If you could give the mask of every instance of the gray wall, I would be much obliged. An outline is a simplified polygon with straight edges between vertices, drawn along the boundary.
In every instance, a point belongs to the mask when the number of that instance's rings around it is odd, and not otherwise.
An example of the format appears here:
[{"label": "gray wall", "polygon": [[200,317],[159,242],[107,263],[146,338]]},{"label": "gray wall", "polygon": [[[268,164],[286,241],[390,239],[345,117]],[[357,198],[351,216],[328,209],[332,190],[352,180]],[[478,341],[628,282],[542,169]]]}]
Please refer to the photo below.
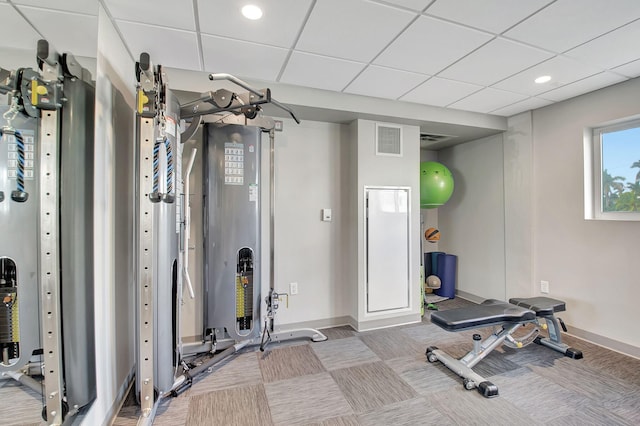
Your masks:
[{"label": "gray wall", "polygon": [[452,147],[439,152],[439,161],[450,169],[453,175],[455,188],[452,196],[446,204],[439,208],[438,217],[439,228],[441,233],[440,250],[458,256],[457,290],[486,298],[505,299],[505,247],[503,167],[503,134],[486,138]]},{"label": "gray wall", "polygon": [[[584,192],[583,129],[603,123],[638,114],[640,110],[638,99],[640,80],[636,79],[534,111],[532,131],[533,145],[533,278],[535,287],[539,288],[539,280],[549,280],[551,295],[567,300],[568,310],[563,319],[575,328],[633,346],[640,356],[640,334],[636,328],[640,317],[636,302],[640,299],[640,280],[637,265],[640,254],[640,222],[584,221]],[[639,159],[630,157],[629,165]]]},{"label": "gray wall", "polygon": [[[421,219],[421,240],[423,253],[435,251],[439,251],[439,242],[427,242],[424,238],[424,232],[427,228],[432,227],[438,229],[438,208],[432,209],[420,209]],[[438,152],[424,149],[420,149],[420,162],[434,161],[438,162]]]}]

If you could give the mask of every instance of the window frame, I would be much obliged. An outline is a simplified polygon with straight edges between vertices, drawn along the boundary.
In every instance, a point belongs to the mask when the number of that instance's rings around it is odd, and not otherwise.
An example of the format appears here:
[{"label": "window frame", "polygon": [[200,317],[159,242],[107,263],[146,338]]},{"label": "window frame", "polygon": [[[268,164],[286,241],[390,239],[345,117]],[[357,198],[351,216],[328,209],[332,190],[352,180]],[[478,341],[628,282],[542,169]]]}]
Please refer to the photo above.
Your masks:
[{"label": "window frame", "polygon": [[584,135],[585,147],[585,219],[590,220],[635,221],[640,221],[640,211],[632,212],[615,211],[613,212],[606,212],[602,209],[603,199],[602,176],[603,172],[602,153],[602,142],[604,134],[635,128],[640,128],[640,115],[639,115],[599,125],[586,129]]}]

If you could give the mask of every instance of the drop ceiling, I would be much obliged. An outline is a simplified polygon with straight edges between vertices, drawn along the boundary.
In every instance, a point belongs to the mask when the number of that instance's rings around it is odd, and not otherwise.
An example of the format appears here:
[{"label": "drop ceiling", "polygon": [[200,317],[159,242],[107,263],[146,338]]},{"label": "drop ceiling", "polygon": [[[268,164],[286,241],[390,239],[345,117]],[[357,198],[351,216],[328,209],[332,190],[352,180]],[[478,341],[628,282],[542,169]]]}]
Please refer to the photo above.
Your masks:
[{"label": "drop ceiling", "polygon": [[[38,39],[44,37],[55,46],[79,56],[96,57],[98,1],[104,6],[134,58],[144,51],[149,52],[156,63],[179,69],[230,73],[245,79],[280,83],[502,116],[508,116],[554,103],[636,77],[640,75],[640,1],[630,0],[325,0],[0,0],[0,47],[32,49]],[[240,14],[240,7],[248,2],[260,6],[264,14],[261,20],[249,21]],[[542,75],[552,76],[547,84],[534,84],[534,79]]]}]

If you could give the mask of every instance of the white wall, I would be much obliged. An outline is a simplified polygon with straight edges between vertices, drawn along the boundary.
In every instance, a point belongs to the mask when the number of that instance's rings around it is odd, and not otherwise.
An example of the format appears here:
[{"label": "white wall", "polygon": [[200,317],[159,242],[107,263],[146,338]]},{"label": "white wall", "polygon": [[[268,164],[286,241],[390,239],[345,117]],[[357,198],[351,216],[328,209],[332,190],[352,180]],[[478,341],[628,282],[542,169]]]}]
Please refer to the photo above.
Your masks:
[{"label": "white wall", "polygon": [[439,208],[438,217],[439,229],[441,233],[440,250],[458,256],[457,281],[457,290],[484,298],[505,299],[505,247],[503,165],[503,135],[497,135],[445,149],[439,152],[439,161],[450,169],[453,175],[455,188],[452,196],[446,204]]},{"label": "white wall", "polygon": [[[289,297],[289,304],[281,303],[277,316],[277,324],[286,329],[286,324],[312,322],[316,325],[330,325],[332,319],[339,319],[349,314],[348,286],[356,284],[346,279],[343,260],[346,209],[342,202],[348,188],[343,184],[344,174],[349,170],[343,166],[344,158],[343,147],[350,142],[342,140],[343,130],[340,124],[304,121],[299,125],[292,120],[284,120],[284,132],[276,132],[276,147],[275,262],[276,291],[289,293],[289,283],[297,281],[299,293]],[[321,221],[322,208],[331,208],[333,219],[330,223]],[[267,203],[262,208],[269,208]]]},{"label": "white wall", "polygon": [[95,270],[95,316],[96,376],[97,398],[84,419],[84,424],[98,425],[108,423],[125,391],[134,365],[135,295],[133,260],[134,251],[133,214],[133,114],[135,99],[132,82],[134,64],[101,6],[99,12],[99,34],[96,88],[95,171],[94,216]]},{"label": "white wall", "polygon": [[[583,131],[585,127],[638,114],[640,110],[638,99],[640,80],[636,79],[540,109],[533,112],[533,222],[534,286],[538,289],[540,280],[549,280],[551,296],[566,300],[568,310],[562,317],[579,334],[580,330],[635,347],[636,355],[640,355],[640,334],[637,327],[640,316],[637,303],[640,298],[640,280],[637,265],[640,254],[640,222],[584,221],[583,160]],[[629,158],[630,164],[639,158]]]}]

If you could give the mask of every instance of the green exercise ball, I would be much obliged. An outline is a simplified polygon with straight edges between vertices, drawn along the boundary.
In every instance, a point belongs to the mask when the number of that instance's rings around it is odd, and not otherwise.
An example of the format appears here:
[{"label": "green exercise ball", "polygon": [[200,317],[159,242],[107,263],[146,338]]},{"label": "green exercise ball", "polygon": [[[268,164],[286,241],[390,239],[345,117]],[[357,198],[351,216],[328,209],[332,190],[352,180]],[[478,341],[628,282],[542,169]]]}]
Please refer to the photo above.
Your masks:
[{"label": "green exercise ball", "polygon": [[452,194],[454,189],[454,182],[452,174],[447,167],[437,162],[429,161],[420,163],[420,200],[421,208],[427,209],[436,208],[442,205],[448,201]]}]

